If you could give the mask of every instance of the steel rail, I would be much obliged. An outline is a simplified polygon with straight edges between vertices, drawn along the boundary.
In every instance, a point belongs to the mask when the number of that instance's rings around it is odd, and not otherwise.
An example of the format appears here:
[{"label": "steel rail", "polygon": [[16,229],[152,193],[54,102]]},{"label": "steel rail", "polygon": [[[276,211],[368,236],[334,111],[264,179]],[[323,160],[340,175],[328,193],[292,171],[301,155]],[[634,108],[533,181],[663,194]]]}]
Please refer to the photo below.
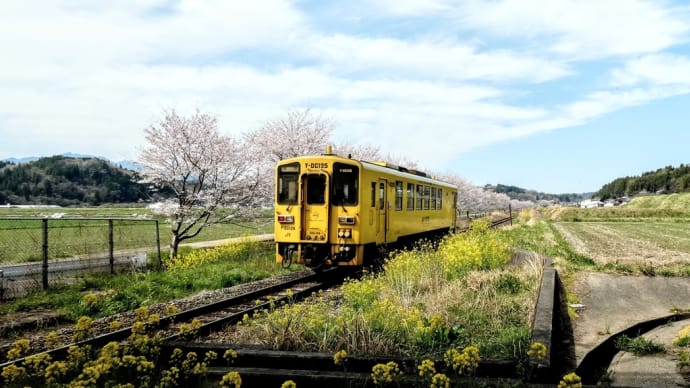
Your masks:
[{"label": "steel rail", "polygon": [[[275,285],[269,286],[198,307],[180,312],[176,314],[162,318],[156,323],[147,323],[147,330],[160,330],[176,323],[187,321],[200,316],[227,308],[234,304],[238,304],[270,295],[289,288],[299,283],[312,282],[317,282],[322,284],[308,288],[310,295],[314,288],[323,287],[324,280],[329,283],[329,277],[335,277],[334,271],[325,271],[320,274],[313,273]],[[76,346],[92,345],[95,349],[101,347],[112,341],[121,341],[127,339],[132,332],[132,325],[120,329],[83,340],[65,345],[58,348],[47,350],[29,355],[13,360],[0,363],[0,370],[12,364],[19,364],[31,357],[44,354],[50,355],[54,359],[63,359],[67,357],[69,347]],[[234,318],[225,319],[221,318],[202,325],[201,331],[208,332]],[[244,310],[239,313],[241,318],[246,312]],[[254,311],[256,308],[244,309]],[[168,338],[178,338],[176,335]]]}]

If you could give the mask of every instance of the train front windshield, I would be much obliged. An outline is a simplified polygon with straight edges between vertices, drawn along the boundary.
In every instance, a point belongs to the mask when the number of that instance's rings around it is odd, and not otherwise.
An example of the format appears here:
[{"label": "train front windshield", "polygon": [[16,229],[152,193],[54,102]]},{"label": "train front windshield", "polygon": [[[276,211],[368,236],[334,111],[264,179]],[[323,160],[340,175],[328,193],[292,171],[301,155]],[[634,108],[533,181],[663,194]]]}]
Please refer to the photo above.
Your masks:
[{"label": "train front windshield", "polygon": [[333,192],[332,197],[333,205],[339,206],[344,205],[353,206],[358,204],[358,192],[359,185],[358,181],[359,175],[359,168],[356,166],[339,163],[334,163],[333,170]]},{"label": "train front windshield", "polygon": [[278,167],[278,173],[277,202],[280,204],[296,204],[298,200],[298,179],[300,170],[298,162]]}]

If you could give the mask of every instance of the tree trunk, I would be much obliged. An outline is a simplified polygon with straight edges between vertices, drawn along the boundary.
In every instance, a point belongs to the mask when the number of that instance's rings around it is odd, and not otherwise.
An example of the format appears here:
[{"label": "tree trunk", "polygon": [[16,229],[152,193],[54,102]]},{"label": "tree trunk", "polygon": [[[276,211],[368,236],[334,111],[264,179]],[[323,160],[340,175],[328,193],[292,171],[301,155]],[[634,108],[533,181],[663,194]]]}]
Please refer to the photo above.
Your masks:
[{"label": "tree trunk", "polygon": [[177,235],[173,233],[172,238],[170,245],[170,259],[173,260],[177,258],[178,249],[179,247],[180,241]]}]

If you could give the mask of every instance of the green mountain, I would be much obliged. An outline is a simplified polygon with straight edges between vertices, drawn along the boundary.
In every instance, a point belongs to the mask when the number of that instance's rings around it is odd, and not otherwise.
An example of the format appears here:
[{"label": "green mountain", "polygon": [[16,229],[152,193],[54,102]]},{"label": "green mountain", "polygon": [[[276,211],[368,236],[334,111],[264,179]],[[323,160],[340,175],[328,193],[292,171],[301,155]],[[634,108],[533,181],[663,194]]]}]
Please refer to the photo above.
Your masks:
[{"label": "green mountain", "polygon": [[483,188],[498,193],[503,193],[512,199],[537,202],[541,200],[554,201],[561,203],[577,203],[587,198],[591,197],[591,193],[580,193],[552,194],[539,192],[509,185],[498,184],[496,185],[487,185]]},{"label": "green mountain", "polygon": [[630,197],[642,194],[652,193],[665,194],[690,192],[690,165],[682,164],[678,167],[667,166],[653,171],[646,172],[638,176],[618,178],[609,183],[605,184],[595,195],[603,200],[610,198],[615,198],[623,196],[628,196]]},{"label": "green mountain", "polygon": [[0,160],[0,205],[5,203],[18,204],[83,205],[98,205],[106,203],[132,203],[148,199],[146,186],[137,182],[139,177],[136,172],[118,167],[102,159],[87,157],[52,156],[25,163],[17,164]]}]

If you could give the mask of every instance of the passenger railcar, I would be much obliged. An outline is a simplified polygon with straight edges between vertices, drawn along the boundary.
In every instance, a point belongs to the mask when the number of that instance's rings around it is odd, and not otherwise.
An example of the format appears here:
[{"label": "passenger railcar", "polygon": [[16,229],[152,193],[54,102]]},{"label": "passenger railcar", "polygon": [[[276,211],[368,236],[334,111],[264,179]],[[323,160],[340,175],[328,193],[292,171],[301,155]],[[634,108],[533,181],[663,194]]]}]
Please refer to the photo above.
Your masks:
[{"label": "passenger railcar", "polygon": [[426,236],[447,232],[456,228],[456,209],[457,187],[430,177],[423,173],[384,163],[360,161],[334,155],[329,147],[324,155],[291,158],[277,162],[275,181],[276,192],[275,203],[275,236],[277,260],[285,266],[296,263],[319,269],[325,266],[364,266],[380,264],[381,254],[389,245]]}]

